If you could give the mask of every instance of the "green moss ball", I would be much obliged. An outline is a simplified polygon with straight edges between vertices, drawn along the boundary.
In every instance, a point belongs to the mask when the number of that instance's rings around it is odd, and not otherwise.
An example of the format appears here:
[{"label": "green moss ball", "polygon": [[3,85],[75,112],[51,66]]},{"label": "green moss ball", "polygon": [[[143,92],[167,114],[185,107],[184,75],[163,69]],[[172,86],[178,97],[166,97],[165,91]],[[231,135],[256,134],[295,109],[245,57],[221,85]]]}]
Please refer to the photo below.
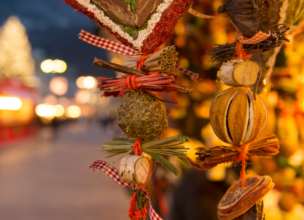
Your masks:
[{"label": "green moss ball", "polygon": [[126,136],[130,138],[140,138],[146,141],[155,139],[161,135],[163,131],[168,128],[168,124],[165,110],[160,101],[156,98],[149,94],[145,92],[133,92],[128,94],[127,94],[123,101],[120,105],[118,109],[118,124],[121,129]]}]

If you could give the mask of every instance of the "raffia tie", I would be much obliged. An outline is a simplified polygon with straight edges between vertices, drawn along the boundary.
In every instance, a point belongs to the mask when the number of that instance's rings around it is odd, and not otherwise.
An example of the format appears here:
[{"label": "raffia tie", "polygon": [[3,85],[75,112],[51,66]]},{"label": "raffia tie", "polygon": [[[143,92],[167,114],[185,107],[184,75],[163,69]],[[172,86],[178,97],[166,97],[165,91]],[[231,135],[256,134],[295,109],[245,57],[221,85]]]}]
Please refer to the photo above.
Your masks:
[{"label": "raffia tie", "polygon": [[[144,207],[140,210],[135,210],[135,208],[137,201],[137,194],[138,193],[134,192],[130,202],[129,217],[132,220],[140,219],[144,219],[145,220],[146,218],[147,212],[146,205],[144,205]],[[144,204],[144,201],[143,202]]]},{"label": "raffia tie", "polygon": [[248,143],[237,147],[239,153],[238,154],[234,159],[234,163],[238,163],[236,162],[241,161],[242,165],[241,172],[240,170],[240,174],[242,181],[242,188],[244,188],[246,178],[246,174],[245,170],[247,165],[246,160],[249,159],[247,155],[248,153],[248,148],[250,144],[251,143]]},{"label": "raffia tie", "polygon": [[139,154],[143,153],[142,149],[141,148],[141,144],[143,141],[143,139],[142,141],[139,137],[135,142],[133,146],[133,150],[135,155],[137,156]]}]

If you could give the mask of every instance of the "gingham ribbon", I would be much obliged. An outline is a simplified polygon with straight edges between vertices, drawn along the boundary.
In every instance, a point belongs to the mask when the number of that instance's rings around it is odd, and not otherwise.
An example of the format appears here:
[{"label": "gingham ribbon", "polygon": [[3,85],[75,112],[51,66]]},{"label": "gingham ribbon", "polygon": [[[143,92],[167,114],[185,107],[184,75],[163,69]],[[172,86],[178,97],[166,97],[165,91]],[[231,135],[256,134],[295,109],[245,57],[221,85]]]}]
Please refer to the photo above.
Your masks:
[{"label": "gingham ribbon", "polygon": [[188,11],[189,13],[197,17],[202,18],[211,19],[216,17],[218,16],[212,16],[203,14],[198,12],[193,9],[192,10],[192,5],[191,5]]},{"label": "gingham ribbon", "polygon": [[234,25],[237,30],[236,34],[239,41],[244,44],[255,44],[259,43],[263,41],[269,37],[270,37],[270,35],[260,31],[252,37],[250,38],[245,37],[242,33],[229,18],[222,16],[212,16],[203,14],[198,12],[191,8],[193,7],[191,6],[188,11],[191,14],[197,17],[201,18],[212,19],[216,17],[223,17],[227,19]]},{"label": "gingham ribbon", "polygon": [[[90,33],[83,30],[82,29],[79,35],[79,39],[92,45],[121,55],[135,56],[138,55],[142,55],[135,50],[129,47],[119,43],[103,38],[94,35]],[[199,76],[199,74],[190,71],[182,68],[176,65],[177,70],[178,69],[185,74],[189,75],[191,78],[197,82],[197,80]]]},{"label": "gingham ribbon", "polygon": [[237,30],[236,34],[239,41],[244,44],[255,44],[259,43],[263,41],[269,37],[270,37],[270,35],[260,31],[252,37],[250,38],[245,37],[241,32],[240,30]]},{"label": "gingham ribbon", "polygon": [[183,68],[177,65],[175,65],[176,69],[177,69],[187,75],[191,77],[194,81],[198,82],[198,80],[199,74],[193,72]]},{"label": "gingham ribbon", "polygon": [[79,35],[79,39],[94,46],[113,52],[121,55],[125,55],[132,56],[139,55],[139,53],[135,50],[130,47],[124,45],[107,39],[100,37],[97,36],[83,30],[81,30],[81,32]]},{"label": "gingham ribbon", "polygon": [[[120,178],[119,171],[115,168],[111,166],[108,168],[107,168],[110,164],[106,162],[101,160],[98,160],[94,162],[89,168],[93,168],[93,172],[95,169],[104,170],[106,167],[107,169],[105,172],[109,177],[113,179],[116,183],[123,187],[131,187],[134,189],[137,187],[133,184],[124,183]],[[146,190],[139,188],[137,188],[138,190],[143,191],[146,198],[148,199],[149,203],[149,215],[151,220],[163,220],[156,212],[153,208],[152,205],[149,194]]]}]

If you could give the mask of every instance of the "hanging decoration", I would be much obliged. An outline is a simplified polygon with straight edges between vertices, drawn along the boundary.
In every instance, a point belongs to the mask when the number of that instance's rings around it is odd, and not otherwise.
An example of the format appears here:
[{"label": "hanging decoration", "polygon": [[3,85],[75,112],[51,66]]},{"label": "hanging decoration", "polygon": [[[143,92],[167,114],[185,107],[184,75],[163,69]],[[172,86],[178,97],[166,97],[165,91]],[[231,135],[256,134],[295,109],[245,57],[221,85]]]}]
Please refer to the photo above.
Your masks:
[{"label": "hanging decoration", "polygon": [[[284,41],[288,41],[285,35],[289,28],[284,24],[273,26],[271,30],[261,30],[260,25],[259,14],[261,6],[261,1],[257,0],[227,0],[226,3],[218,8],[218,12],[224,15],[212,16],[204,15],[190,8],[188,12],[197,17],[210,19],[217,17],[225,17],[233,24],[236,29],[236,33],[237,41],[224,45],[220,45],[208,51],[211,55],[211,60],[221,65],[218,76],[223,83],[233,87],[222,92],[215,98],[210,108],[210,121],[214,132],[218,138],[224,142],[231,144],[231,146],[218,146],[210,148],[202,147],[198,149],[196,161],[188,159],[192,166],[198,169],[205,170],[210,169],[221,163],[232,162],[236,165],[242,163],[241,173],[240,171],[241,180],[232,186],[226,193],[218,205],[218,217],[220,220],[243,219],[252,219],[252,215],[257,217],[254,219],[264,219],[262,198],[272,189],[274,185],[269,176],[262,177],[258,176],[251,176],[246,178],[245,168],[248,160],[257,157],[270,157],[278,154],[280,145],[279,141],[276,135],[269,135],[258,138],[267,123],[267,109],[261,97],[256,94],[262,71],[260,57],[260,53],[280,47]],[[250,60],[254,54],[258,55],[259,63]],[[252,92],[248,86],[254,85],[254,92]]]},{"label": "hanging decoration", "polygon": [[[149,195],[144,189],[145,185],[153,171],[153,159],[178,176],[178,170],[163,155],[177,157],[187,165],[191,166],[185,155],[187,149],[182,145],[189,140],[184,136],[175,136],[163,139],[158,139],[168,127],[167,115],[160,98],[154,92],[180,92],[188,94],[192,89],[180,84],[177,75],[173,72],[176,68],[197,82],[199,75],[177,65],[178,60],[175,46],[166,47],[158,51],[158,47],[173,35],[175,25],[192,0],[131,0],[127,1],[115,0],[104,1],[100,0],[62,0],[89,17],[100,25],[104,27],[120,41],[120,43],[96,36],[81,29],[79,39],[92,45],[121,55],[128,56],[127,62],[121,65],[95,58],[93,65],[123,73],[120,77],[114,78],[99,77],[98,88],[103,92],[102,96],[125,97],[117,111],[118,124],[127,138],[119,138],[106,143],[102,146],[101,151],[109,154],[109,157],[119,155],[120,165],[120,173],[104,161],[96,161],[91,167],[100,169],[111,177],[120,185],[131,187],[132,191],[129,214],[130,219],[145,219],[148,214],[152,220],[161,218],[156,214],[151,205]],[[150,206],[149,215],[147,212],[145,203],[148,199]]]},{"label": "hanging decoration", "polygon": [[121,43],[134,49],[140,53],[149,54],[153,53],[160,45],[173,35],[174,27],[178,20],[191,2],[191,0],[148,0],[137,0],[139,1],[132,0],[128,1],[114,0],[105,1],[99,0],[62,0],[78,11],[84,14],[106,29],[118,39]]},{"label": "hanging decoration", "polygon": [[[230,220],[239,217],[239,219],[252,219],[253,216],[256,216],[256,219],[260,220],[265,219],[265,215],[263,212],[263,202],[262,198],[274,187],[274,184],[269,176],[252,176],[248,178],[244,187],[240,186],[243,184],[239,181],[230,187],[226,193],[222,198],[218,205],[218,218],[221,220]],[[248,213],[248,215],[246,218],[246,212],[253,207],[252,213]]]}]

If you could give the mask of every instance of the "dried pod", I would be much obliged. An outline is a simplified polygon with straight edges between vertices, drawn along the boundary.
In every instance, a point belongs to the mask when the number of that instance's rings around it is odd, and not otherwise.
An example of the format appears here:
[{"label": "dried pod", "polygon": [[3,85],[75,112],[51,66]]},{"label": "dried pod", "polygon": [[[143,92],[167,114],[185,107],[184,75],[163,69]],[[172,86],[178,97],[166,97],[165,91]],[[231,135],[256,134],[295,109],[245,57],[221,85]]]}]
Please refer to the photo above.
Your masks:
[{"label": "dried pod", "polygon": [[166,114],[166,112],[160,101],[155,97],[151,95],[146,92],[132,92],[127,94],[125,98],[118,108],[118,124],[121,129],[126,136],[130,138],[140,138],[146,141],[152,140],[160,136],[163,131],[167,129],[168,125]]},{"label": "dried pod", "polygon": [[210,110],[210,121],[212,126],[215,133],[222,141],[235,145],[239,145],[247,143],[253,141],[261,133],[264,128],[266,124],[267,118],[267,110],[265,105],[261,97],[257,96],[257,100],[254,100],[252,92],[248,88],[244,87],[234,87],[226,90],[217,96],[211,105]]},{"label": "dried pod", "polygon": [[230,220],[235,218],[243,214],[251,208],[254,204],[260,200],[273,188],[274,184],[269,176],[251,176],[246,179],[244,188],[242,188],[242,182],[240,181],[231,186],[221,200],[218,205],[218,218],[221,220]]},{"label": "dried pod", "polygon": [[226,3],[218,8],[218,13],[222,13],[226,12],[240,31],[244,34],[243,35],[249,38],[255,35],[259,30],[259,21],[258,17],[259,15],[259,11],[258,0],[227,0]]},{"label": "dried pod", "polygon": [[256,81],[259,70],[259,66],[257,62],[246,60],[246,61],[239,59],[235,59],[222,64],[221,68],[218,72],[218,77],[222,82],[223,83],[230,86],[249,86],[253,85]]},{"label": "dried pod", "polygon": [[120,170],[119,172],[121,180],[126,183],[137,184],[141,184],[145,183],[149,175],[150,167],[150,162],[148,158],[143,156],[128,155],[124,157],[123,157],[120,162]]}]

